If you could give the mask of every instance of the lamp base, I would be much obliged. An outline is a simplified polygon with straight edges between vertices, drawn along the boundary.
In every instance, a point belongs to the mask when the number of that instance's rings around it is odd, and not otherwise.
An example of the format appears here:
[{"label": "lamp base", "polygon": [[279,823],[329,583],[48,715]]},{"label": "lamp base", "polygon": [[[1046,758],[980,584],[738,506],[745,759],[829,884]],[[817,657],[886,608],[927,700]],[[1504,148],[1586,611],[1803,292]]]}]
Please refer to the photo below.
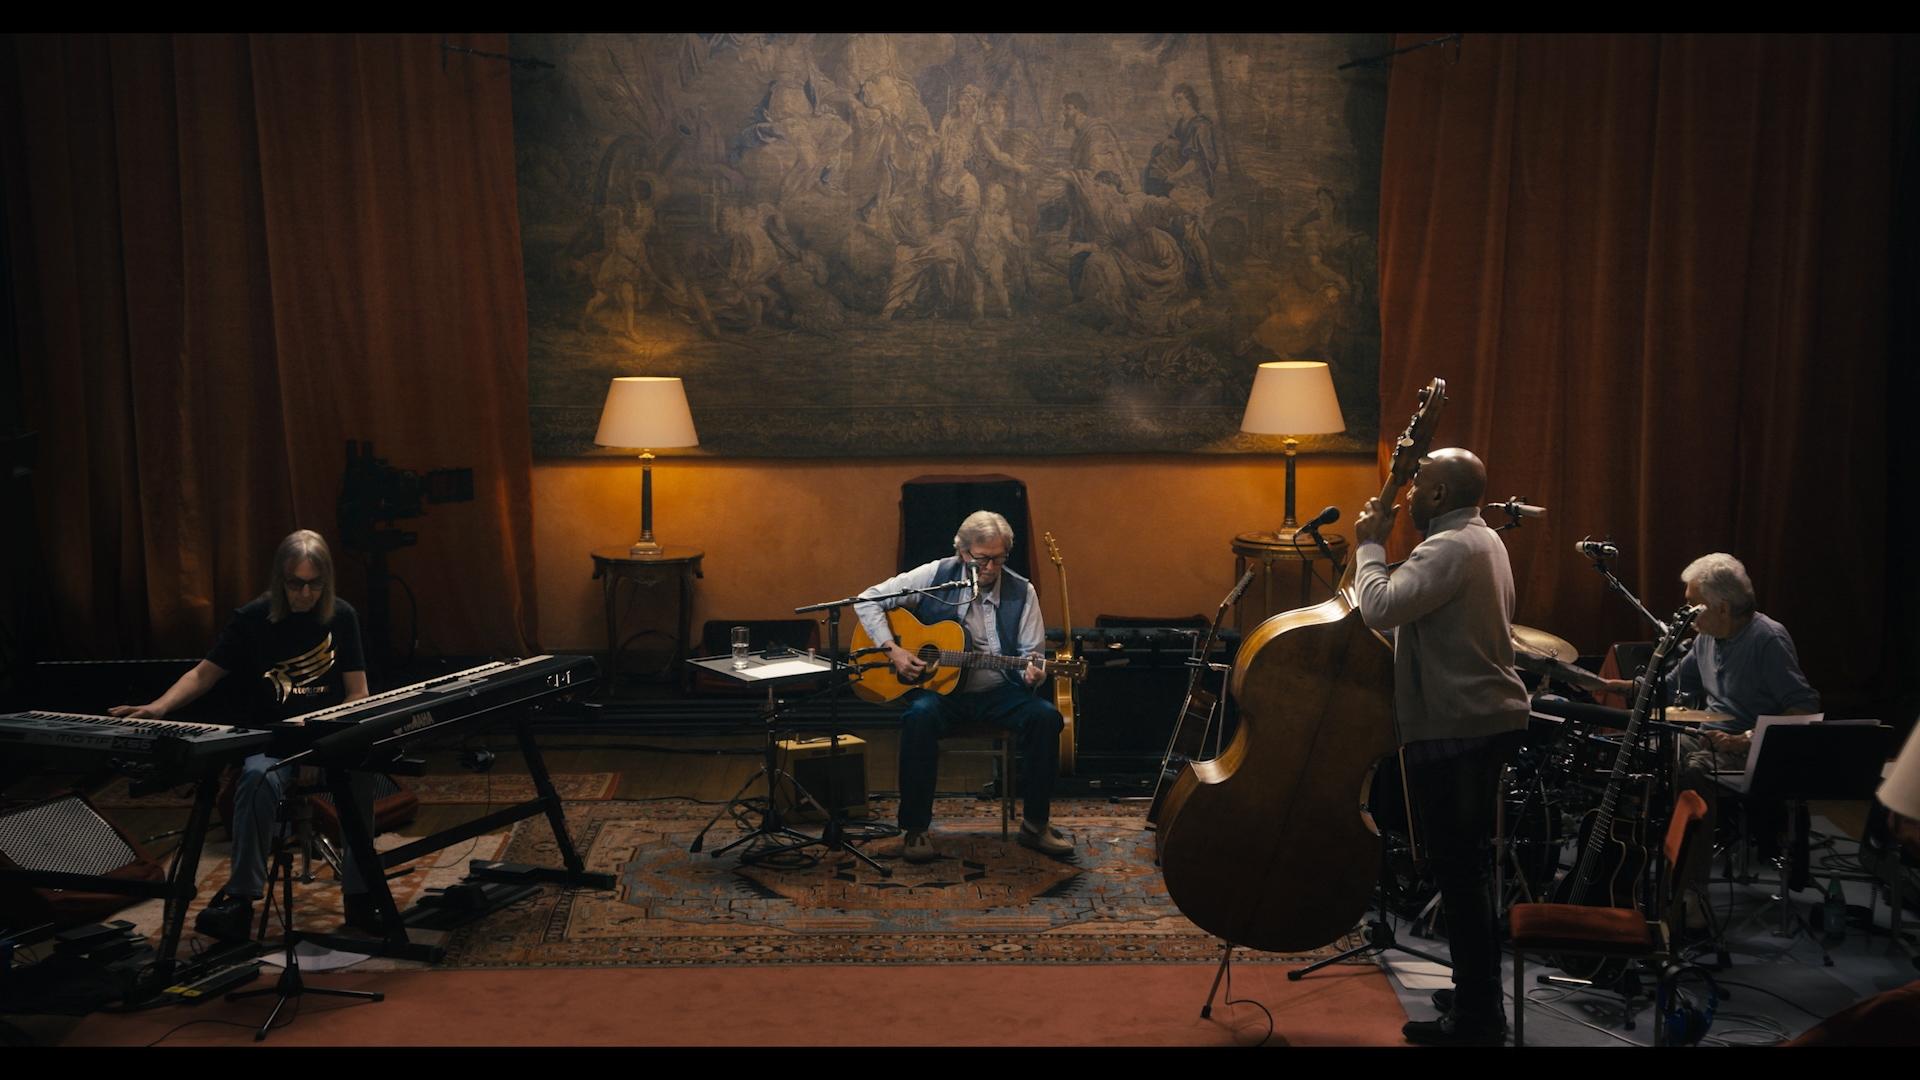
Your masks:
[{"label": "lamp base", "polygon": [[651,540],[642,540],[634,543],[629,549],[630,557],[644,558],[649,557],[660,557],[665,549],[658,543]]}]

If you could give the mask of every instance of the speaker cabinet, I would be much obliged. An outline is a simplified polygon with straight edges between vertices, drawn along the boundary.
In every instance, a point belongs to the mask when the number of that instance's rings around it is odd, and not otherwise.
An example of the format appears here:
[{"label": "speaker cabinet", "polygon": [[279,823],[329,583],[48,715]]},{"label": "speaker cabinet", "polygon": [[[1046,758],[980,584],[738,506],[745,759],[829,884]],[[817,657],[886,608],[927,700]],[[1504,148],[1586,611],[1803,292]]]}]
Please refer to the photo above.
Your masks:
[{"label": "speaker cabinet", "polygon": [[[1076,716],[1078,754],[1156,761],[1165,750],[1185,703],[1191,669],[1186,664],[1197,639],[1188,627],[1082,627],[1074,630],[1089,665]],[[1237,633],[1225,627],[1207,659],[1212,663],[1231,664],[1240,639]],[[1220,694],[1225,677],[1218,671],[1204,671],[1202,686]],[[1225,722],[1234,718],[1231,700],[1221,703]]]},{"label": "speaker cabinet", "polygon": [[[137,881],[164,880],[166,870],[146,853],[131,836],[96,811],[81,795],[70,794],[0,815],[0,868],[70,873]],[[15,882],[0,882],[0,923],[21,928],[51,921],[62,928],[93,922],[140,901],[138,897],[111,893],[31,887]]]},{"label": "speaker cabinet", "polygon": [[[777,760],[780,770],[795,781],[822,806],[839,809],[850,817],[864,818],[870,815],[868,800],[867,743],[863,740],[847,734],[838,737],[837,754],[830,739],[782,740],[777,743]],[[797,795],[791,784],[783,780],[773,785],[774,804],[790,819],[797,821],[818,821],[822,815]]]}]

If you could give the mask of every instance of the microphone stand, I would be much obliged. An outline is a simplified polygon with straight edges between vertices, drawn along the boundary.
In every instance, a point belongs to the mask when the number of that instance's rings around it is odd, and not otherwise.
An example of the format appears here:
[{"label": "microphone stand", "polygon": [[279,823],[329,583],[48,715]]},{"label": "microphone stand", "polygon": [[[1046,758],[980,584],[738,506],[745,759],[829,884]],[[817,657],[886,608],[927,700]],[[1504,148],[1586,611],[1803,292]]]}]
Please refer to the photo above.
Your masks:
[{"label": "microphone stand", "polygon": [[[1330,564],[1329,578],[1327,582],[1330,594],[1337,593],[1344,568],[1341,562],[1319,531],[1320,525],[1310,522],[1294,533],[1292,543],[1297,549],[1299,536],[1303,532],[1310,535],[1321,553]],[[1243,582],[1236,590],[1234,600],[1246,588]],[[1310,572],[1312,572],[1310,560],[1303,560]]]},{"label": "microphone stand", "polygon": [[1608,558],[1605,554],[1592,557],[1594,568],[1600,572],[1612,589],[1626,599],[1628,603],[1654,626],[1663,637],[1668,631],[1668,625],[1650,612],[1611,570],[1608,564]]},{"label": "microphone stand", "polygon": [[[829,851],[845,851],[887,878],[892,872],[847,841],[842,801],[829,790],[825,807],[802,789],[795,778],[785,778],[795,787],[797,796],[823,809],[827,817],[822,836],[816,839],[794,832],[780,819],[774,803],[773,787],[778,769],[774,759],[772,726],[779,710],[769,686],[769,728],[763,768],[769,783],[768,816],[758,831],[713,852],[715,858],[748,839],[769,835],[796,838],[796,842],[753,853],[741,861],[753,861],[820,843]],[[794,614],[827,612],[829,663],[836,663],[840,651],[838,634],[841,611],[857,602],[900,598],[959,587],[972,587],[974,583],[963,578],[948,582],[871,597],[855,596],[797,607]],[[829,759],[833,760],[839,757],[839,689],[846,683],[836,681],[825,690],[828,707]],[[847,665],[856,680],[867,665],[852,663],[857,657],[850,652]],[[689,850],[699,852],[705,828]]]}]

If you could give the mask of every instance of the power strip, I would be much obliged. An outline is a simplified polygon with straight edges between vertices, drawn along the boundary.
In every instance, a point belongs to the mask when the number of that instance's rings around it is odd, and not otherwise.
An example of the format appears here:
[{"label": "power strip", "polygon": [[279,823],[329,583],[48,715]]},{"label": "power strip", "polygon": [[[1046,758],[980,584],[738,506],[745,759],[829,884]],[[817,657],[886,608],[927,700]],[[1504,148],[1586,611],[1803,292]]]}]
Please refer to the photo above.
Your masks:
[{"label": "power strip", "polygon": [[252,981],[257,978],[262,964],[261,960],[253,959],[215,969],[195,981],[171,986],[162,991],[163,996],[174,998],[187,1003],[197,1003],[218,995],[229,989]]}]

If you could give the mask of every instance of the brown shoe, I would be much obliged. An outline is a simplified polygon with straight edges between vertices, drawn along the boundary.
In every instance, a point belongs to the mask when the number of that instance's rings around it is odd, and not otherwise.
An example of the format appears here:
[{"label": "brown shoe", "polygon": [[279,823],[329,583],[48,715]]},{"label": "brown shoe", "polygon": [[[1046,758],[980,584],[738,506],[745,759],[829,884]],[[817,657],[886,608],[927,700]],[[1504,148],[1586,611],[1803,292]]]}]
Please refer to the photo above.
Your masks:
[{"label": "brown shoe", "polygon": [[930,862],[940,857],[939,853],[932,843],[927,831],[909,831],[903,834],[902,855],[906,862],[918,864]]}]

